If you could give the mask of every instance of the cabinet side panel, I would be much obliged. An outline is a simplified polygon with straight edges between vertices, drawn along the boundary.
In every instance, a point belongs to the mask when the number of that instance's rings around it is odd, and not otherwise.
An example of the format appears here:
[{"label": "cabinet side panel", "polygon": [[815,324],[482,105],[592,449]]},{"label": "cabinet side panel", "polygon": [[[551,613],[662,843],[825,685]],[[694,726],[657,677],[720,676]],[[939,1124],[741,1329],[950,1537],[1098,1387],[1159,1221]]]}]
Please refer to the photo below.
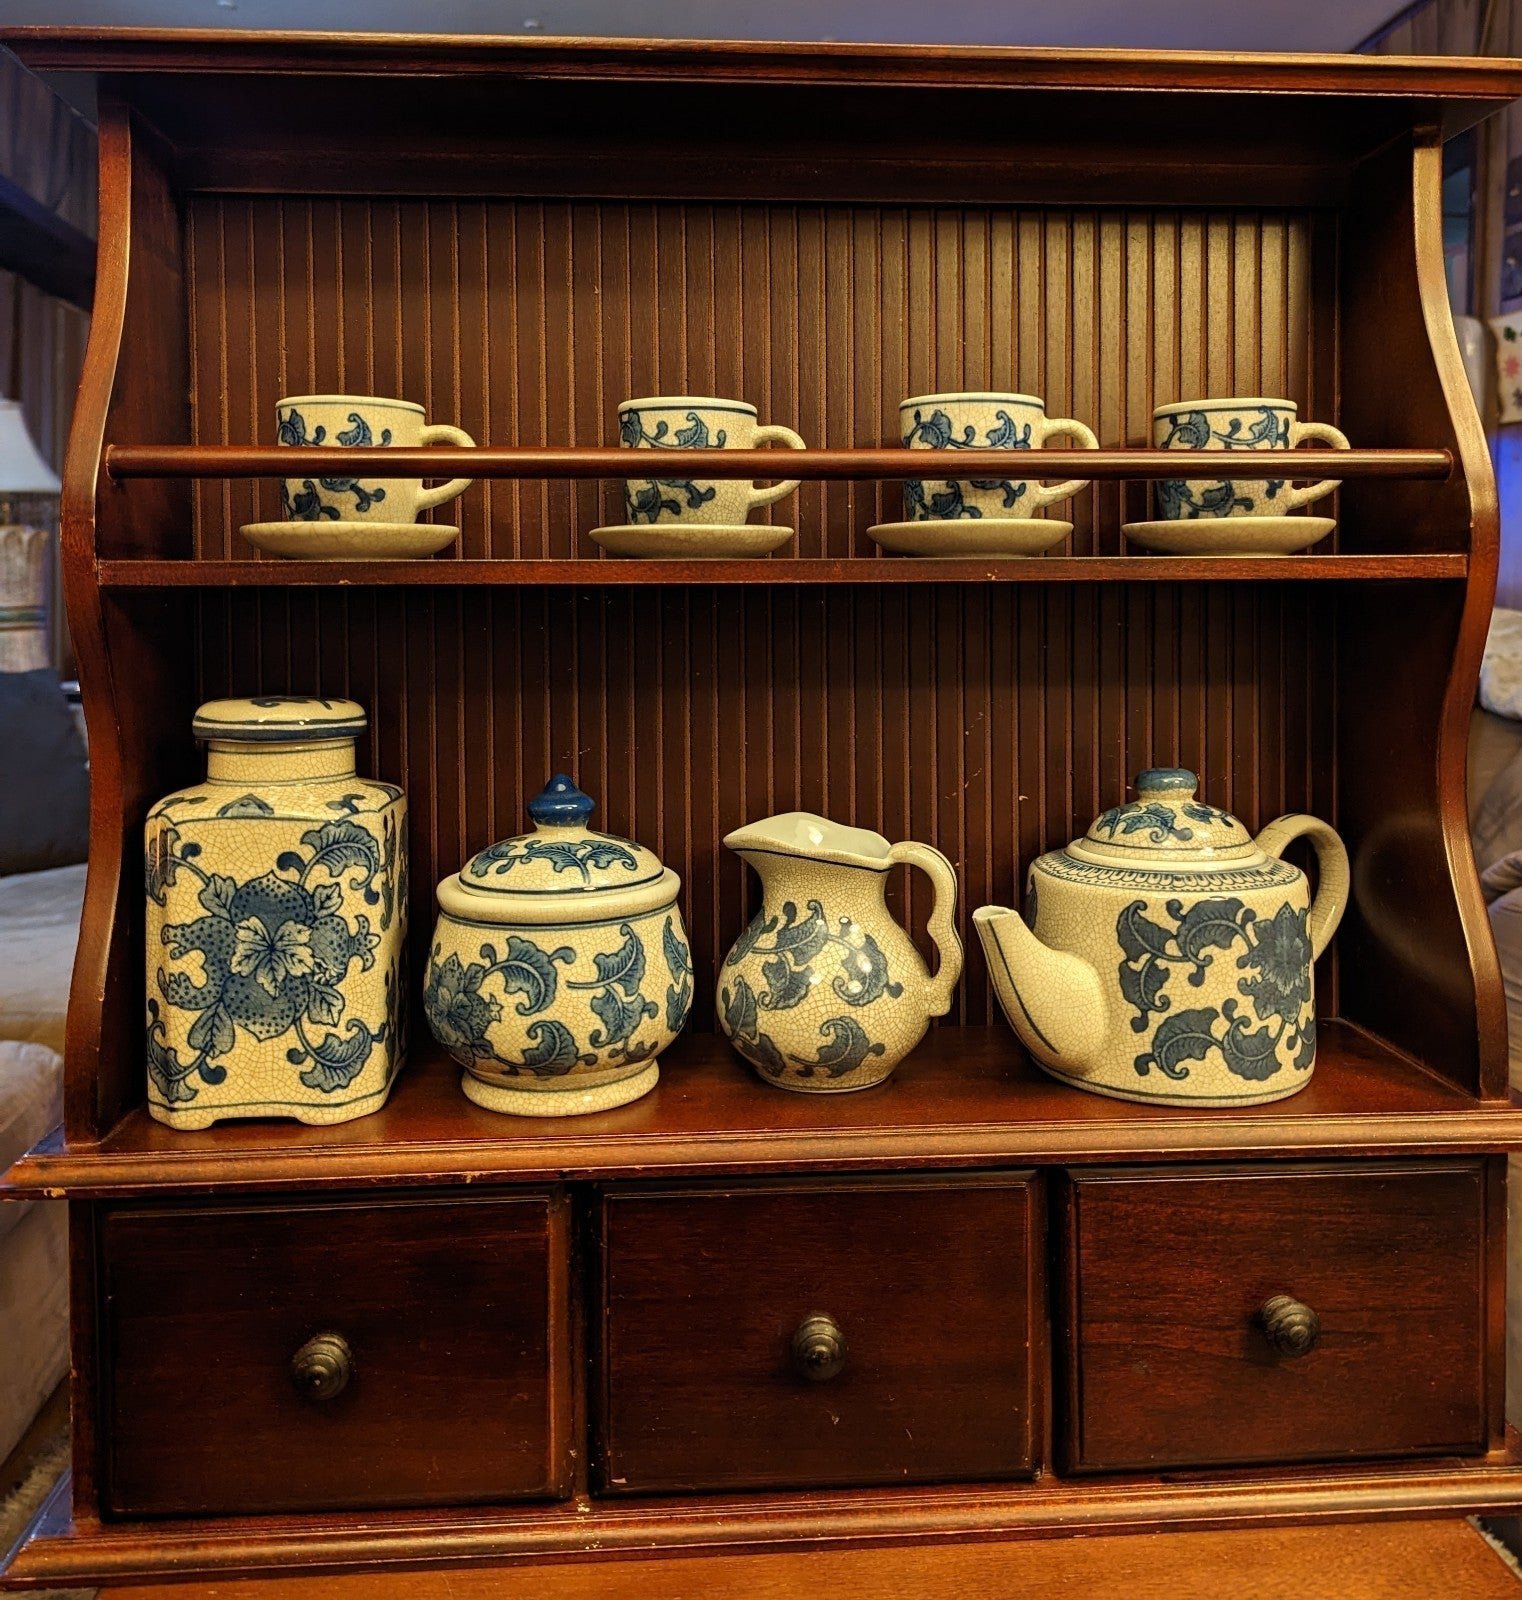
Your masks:
[{"label": "cabinet side panel", "polygon": [[1449,315],[1441,242],[1441,145],[1426,134],[1367,163],[1344,231],[1341,419],[1355,444],[1382,445],[1409,438],[1453,450],[1460,466],[1445,485],[1373,481],[1343,495],[1343,549],[1470,549],[1468,585],[1352,587],[1341,596],[1337,621],[1338,771],[1341,819],[1354,866],[1353,904],[1340,938],[1343,1012],[1434,1066],[1458,1084],[1491,1097],[1506,1093],[1505,1017],[1499,971],[1469,843],[1465,770],[1468,727],[1495,583],[1498,526],[1493,475]]}]

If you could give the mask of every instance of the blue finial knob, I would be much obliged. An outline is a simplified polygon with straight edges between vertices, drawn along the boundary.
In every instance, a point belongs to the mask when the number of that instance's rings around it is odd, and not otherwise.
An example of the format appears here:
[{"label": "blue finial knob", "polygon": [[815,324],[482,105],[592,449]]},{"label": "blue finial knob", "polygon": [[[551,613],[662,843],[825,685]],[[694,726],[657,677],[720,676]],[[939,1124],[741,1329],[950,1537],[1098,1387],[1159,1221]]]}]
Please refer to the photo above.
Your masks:
[{"label": "blue finial knob", "polygon": [[1141,796],[1184,793],[1192,797],[1198,788],[1198,778],[1194,772],[1183,768],[1155,768],[1145,770],[1138,774],[1135,780],[1135,788]]},{"label": "blue finial knob", "polygon": [[595,808],[595,802],[577,787],[568,775],[556,774],[540,793],[528,802],[527,811],[536,824],[548,826],[578,826],[584,824]]}]

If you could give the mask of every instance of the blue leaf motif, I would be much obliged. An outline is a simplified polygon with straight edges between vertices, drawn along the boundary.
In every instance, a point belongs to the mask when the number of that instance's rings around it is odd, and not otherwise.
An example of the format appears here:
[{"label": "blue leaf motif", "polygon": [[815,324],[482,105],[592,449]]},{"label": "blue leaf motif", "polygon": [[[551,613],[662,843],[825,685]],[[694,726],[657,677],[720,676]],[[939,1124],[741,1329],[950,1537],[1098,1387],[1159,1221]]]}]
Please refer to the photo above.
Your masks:
[{"label": "blue leaf motif", "polygon": [[1267,1027],[1251,1032],[1252,1017],[1236,1015],[1236,1002],[1228,999],[1222,1008],[1223,1015],[1228,1019],[1228,1028],[1219,1043],[1226,1066],[1235,1075],[1248,1081],[1261,1082],[1275,1075],[1281,1068],[1275,1051],[1280,1035]]},{"label": "blue leaf motif", "polygon": [[233,897],[237,891],[237,882],[229,876],[212,873],[198,895],[199,903],[212,915],[230,920]]},{"label": "blue leaf motif", "polygon": [[[693,410],[686,413],[689,426],[678,430],[675,435],[676,445],[680,448],[708,448],[710,443],[709,431],[707,425],[700,415]],[[720,444],[723,440],[721,435]]]},{"label": "blue leaf motif", "polygon": [[632,999],[624,999],[615,988],[610,987],[602,990],[590,1000],[590,1007],[603,1024],[603,1030],[593,1030],[589,1037],[589,1043],[596,1048],[605,1048],[628,1040],[641,1020],[658,1015],[657,1006],[636,993]]},{"label": "blue leaf motif", "polygon": [[[534,1076],[544,1078],[562,1075],[570,1071],[582,1058],[578,1052],[574,1038],[564,1024],[555,1019],[542,1019],[530,1025],[527,1033],[533,1042],[518,1065],[529,1070]],[[589,1062],[596,1058],[588,1056],[584,1058]]]},{"label": "blue leaf motif", "polygon": [[216,812],[217,817],[256,817],[273,815],[273,807],[265,800],[252,794],[246,794],[219,807]]},{"label": "blue leaf motif", "polygon": [[767,987],[759,1001],[761,1008],[773,1011],[787,1010],[797,1006],[809,995],[813,982],[813,973],[810,967],[793,967],[783,955],[775,955],[763,961],[762,971]]},{"label": "blue leaf motif", "polygon": [[1153,1037],[1151,1050],[1137,1056],[1133,1063],[1138,1075],[1147,1076],[1153,1066],[1169,1078],[1179,1082],[1189,1076],[1187,1061],[1204,1061],[1218,1042],[1212,1031],[1220,1013],[1213,1008],[1199,1008],[1174,1014],[1160,1023]]},{"label": "blue leaf motif", "polygon": [[[380,851],[375,837],[365,828],[351,821],[331,821],[304,833],[300,841],[314,851],[303,876],[320,866],[335,878],[351,867],[357,870],[351,886],[358,888],[380,870]],[[282,867],[288,858],[282,857]]]},{"label": "blue leaf motif", "polygon": [[301,1084],[329,1094],[348,1086],[359,1073],[376,1044],[382,1041],[385,1028],[373,1032],[362,1019],[354,1018],[349,1021],[347,1038],[329,1032],[316,1046],[309,1046],[310,1066],[300,1074]]},{"label": "blue leaf motif", "polygon": [[813,960],[824,948],[830,937],[821,902],[812,898],[808,903],[808,916],[797,921],[797,907],[793,901],[785,902],[782,908],[782,920],[774,935],[773,945],[774,951],[787,954],[795,964],[805,964]]},{"label": "blue leaf motif", "polygon": [[737,1039],[754,1035],[757,1029],[758,1017],[757,999],[750,985],[744,977],[736,978],[733,990],[727,988],[721,991],[721,1001],[725,1025],[731,1036]]},{"label": "blue leaf motif", "polygon": [[832,980],[832,989],[838,997],[854,1007],[869,1005],[885,993],[895,999],[902,995],[902,984],[889,981],[886,957],[871,934],[865,934],[860,949],[847,948],[842,955],[842,971]]},{"label": "blue leaf motif", "polygon": [[870,1041],[858,1022],[852,1017],[840,1016],[824,1019],[818,1031],[828,1040],[819,1050],[814,1060],[791,1054],[790,1059],[800,1065],[799,1077],[808,1077],[818,1070],[833,1080],[857,1070],[868,1056],[884,1055],[884,1043]]},{"label": "blue leaf motif", "polygon": [[575,958],[574,949],[562,946],[547,952],[529,940],[517,935],[508,935],[505,956],[498,962],[493,954],[493,968],[500,974],[505,994],[524,996],[514,1008],[518,1016],[529,1016],[546,1009],[553,1002],[557,989],[556,964],[571,964]]},{"label": "blue leaf motif", "polygon": [[627,922],[619,925],[619,932],[623,937],[622,942],[615,951],[594,953],[593,960],[597,975],[595,982],[582,981],[568,984],[572,988],[587,988],[602,985],[612,985],[622,989],[625,995],[632,998],[636,996],[646,971],[646,962],[643,943]]},{"label": "blue leaf motif", "polygon": [[1167,953],[1170,937],[1168,930],[1145,916],[1147,901],[1137,900],[1126,906],[1118,917],[1116,931],[1118,940],[1128,962],[1149,956],[1162,956]]},{"label": "blue leaf motif", "polygon": [[1229,897],[1197,901],[1186,910],[1178,899],[1168,902],[1167,911],[1178,923],[1176,937],[1179,949],[1196,966],[1188,981],[1197,988],[1203,981],[1204,970],[1213,959],[1207,952],[1212,948],[1226,950],[1243,937],[1243,922],[1253,920],[1254,913],[1246,910],[1238,898]]},{"label": "blue leaf motif", "polygon": [[662,935],[663,952],[668,969],[673,979],[693,972],[689,949],[676,934],[672,917],[668,916],[665,920]]}]

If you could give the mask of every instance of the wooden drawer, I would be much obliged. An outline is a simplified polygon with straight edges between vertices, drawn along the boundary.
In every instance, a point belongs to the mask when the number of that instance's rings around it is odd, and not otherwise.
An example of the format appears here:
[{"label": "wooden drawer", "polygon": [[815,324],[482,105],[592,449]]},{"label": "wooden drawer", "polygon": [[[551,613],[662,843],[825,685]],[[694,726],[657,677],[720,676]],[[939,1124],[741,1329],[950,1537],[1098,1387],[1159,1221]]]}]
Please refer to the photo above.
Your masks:
[{"label": "wooden drawer", "polygon": [[[987,1177],[685,1187],[608,1192],[601,1203],[599,1456],[602,1486],[610,1491],[893,1483],[1026,1475],[1034,1458],[1034,1330],[1041,1302],[1038,1192],[1028,1174]],[[816,1315],[834,1319],[847,1350],[839,1373],[820,1379],[801,1375],[807,1352],[793,1352],[801,1327]],[[829,1328],[818,1323],[800,1343],[822,1360],[830,1349]]]},{"label": "wooden drawer", "polygon": [[[107,1429],[106,1506],[115,1513],[229,1513],[423,1505],[558,1495],[566,1491],[569,1458],[568,1235],[565,1200],[555,1194],[356,1204],[316,1202],[274,1206],[121,1208],[107,1212],[100,1235]],[[307,1342],[328,1331],[339,1334],[352,1352],[352,1374],[340,1392],[321,1400],[298,1390],[291,1361]],[[308,1353],[307,1381],[319,1378]]]},{"label": "wooden drawer", "polygon": [[[1485,1255],[1486,1172],[1483,1162],[1456,1160],[1289,1168],[1218,1168],[1161,1175],[1137,1171],[1074,1174],[1065,1192],[1065,1239],[1066,1454],[1071,1468],[1089,1470],[1483,1451],[1488,1446]],[[1281,1294],[1310,1307],[1320,1321],[1314,1347],[1297,1356],[1274,1346],[1262,1308]]]}]

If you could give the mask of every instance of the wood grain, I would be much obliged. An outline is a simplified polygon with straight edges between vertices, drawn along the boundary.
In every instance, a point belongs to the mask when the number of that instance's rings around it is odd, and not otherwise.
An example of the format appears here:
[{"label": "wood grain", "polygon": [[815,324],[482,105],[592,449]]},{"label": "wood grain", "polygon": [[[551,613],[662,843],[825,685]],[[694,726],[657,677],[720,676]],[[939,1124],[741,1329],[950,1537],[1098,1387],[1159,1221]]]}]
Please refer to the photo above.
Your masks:
[{"label": "wood grain", "polygon": [[[1074,1175],[1067,1193],[1065,1337],[1068,1465],[1087,1471],[1399,1454],[1479,1453],[1488,1448],[1494,1423],[1488,1374],[1503,1356],[1486,1325],[1486,1199],[1484,1163],[1473,1161],[1291,1169],[1210,1168],[1165,1175],[1137,1172]],[[1268,1343],[1256,1318],[1269,1297],[1284,1294],[1310,1306],[1321,1321],[1316,1348],[1296,1358],[1279,1354]]]},{"label": "wood grain", "polygon": [[[1337,1595],[1338,1600],[1428,1600],[1439,1593],[1462,1594],[1469,1600],[1516,1600],[1517,1578],[1477,1531],[1461,1518],[1438,1521],[1351,1524],[1333,1528],[1288,1528],[1018,1541],[789,1554],[711,1556],[701,1564],[670,1558],[643,1561],[635,1574],[644,1600],[807,1600],[822,1593],[850,1594],[854,1600],[953,1600],[970,1592],[990,1600],[1072,1600],[1073,1595],[1124,1595],[1127,1600],[1219,1600],[1225,1580],[1246,1600],[1304,1593]],[[452,1600],[606,1600],[629,1583],[630,1568],[588,1560],[553,1566],[536,1565],[390,1574],[386,1581],[387,1600],[433,1600],[445,1582]],[[269,1579],[199,1590],[182,1585],[110,1588],[103,1600],[374,1600],[373,1577]]]},{"label": "wood grain", "polygon": [[[338,1201],[289,1207],[112,1208],[100,1229],[103,1364],[107,1417],[105,1509],[112,1514],[225,1513],[467,1503],[564,1494],[569,1474],[567,1216],[565,1200],[540,1194],[362,1206]],[[291,1358],[314,1334],[339,1332],[353,1351],[353,1376],[340,1394],[320,1402],[298,1391],[290,1375]]]},{"label": "wood grain", "polygon": [[566,1177],[601,1179],[654,1174],[819,1171],[1226,1157],[1301,1157],[1319,1154],[1493,1151],[1522,1147],[1522,1107],[1475,1100],[1359,1031],[1334,1021],[1322,1025],[1311,1085],[1290,1100],[1259,1107],[1197,1110],[1134,1105],[1073,1090],[1035,1069],[1005,1027],[935,1029],[887,1084],[869,1093],[823,1097],[781,1093],[758,1080],[718,1035],[686,1034],[661,1058],[662,1082],[639,1103],[594,1117],[545,1122],[497,1116],[466,1103],[458,1088],[459,1069],[435,1046],[421,1046],[382,1111],[324,1129],[277,1121],[232,1122],[196,1134],[166,1128],[139,1108],[102,1143],[76,1146],[52,1138],[11,1170],[0,1193],[13,1197],[65,1194],[98,1198],[144,1193],[258,1192]]},{"label": "wood grain", "polygon": [[[1036,1466],[1036,1413],[1041,1380],[1033,1347],[1044,1300],[1044,1236],[1039,1195],[1028,1173],[993,1179],[889,1178],[862,1183],[623,1189],[604,1195],[600,1205],[599,1364],[595,1454],[601,1488],[612,1493],[972,1480],[1029,1476]],[[849,1347],[843,1371],[815,1382],[796,1370],[789,1344],[803,1319],[822,1312],[835,1320]]]}]

